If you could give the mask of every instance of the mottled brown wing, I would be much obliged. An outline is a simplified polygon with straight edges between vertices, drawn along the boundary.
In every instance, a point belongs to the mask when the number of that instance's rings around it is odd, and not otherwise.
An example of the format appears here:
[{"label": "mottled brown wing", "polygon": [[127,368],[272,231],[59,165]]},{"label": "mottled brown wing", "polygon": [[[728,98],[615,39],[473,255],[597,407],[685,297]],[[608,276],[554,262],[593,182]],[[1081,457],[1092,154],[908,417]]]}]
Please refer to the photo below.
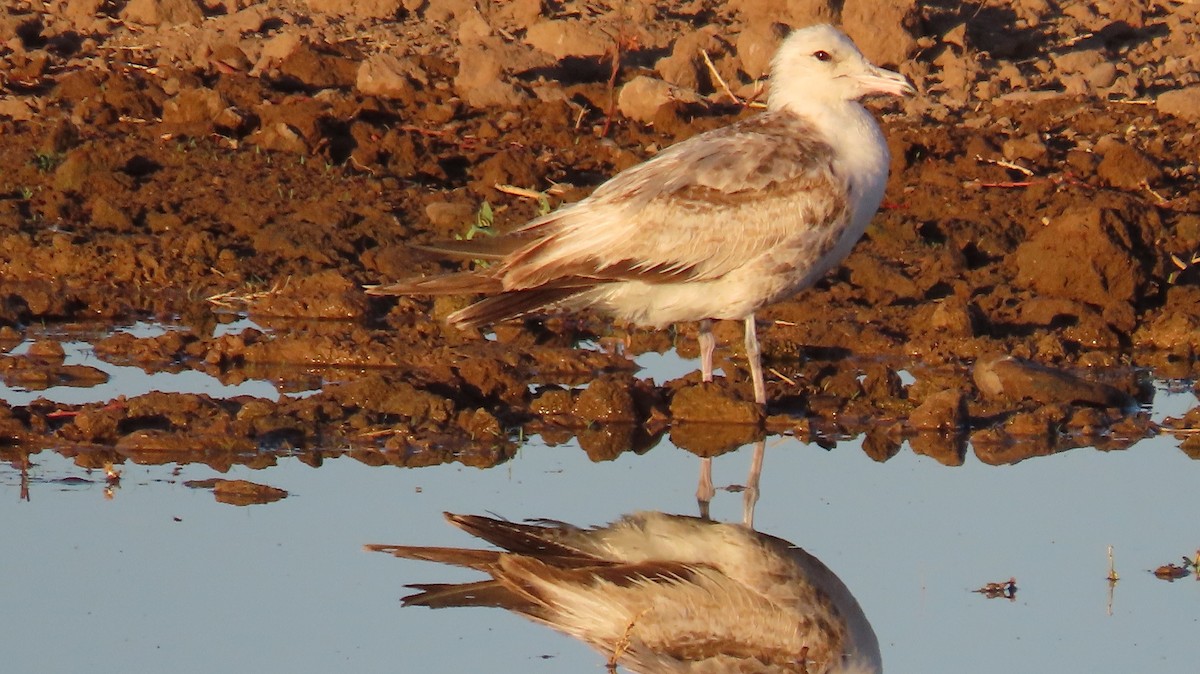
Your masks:
[{"label": "mottled brown wing", "polygon": [[496,274],[507,290],[553,285],[561,279],[642,280],[653,283],[716,279],[737,269],[768,249],[801,238],[814,229],[836,226],[845,221],[849,200],[846,181],[835,172],[832,151],[805,122],[787,112],[769,113],[697,136],[672,147],[647,162],[623,172],[596,190],[589,198],[531,222],[513,233],[519,237],[536,236],[537,240],[507,258]]}]

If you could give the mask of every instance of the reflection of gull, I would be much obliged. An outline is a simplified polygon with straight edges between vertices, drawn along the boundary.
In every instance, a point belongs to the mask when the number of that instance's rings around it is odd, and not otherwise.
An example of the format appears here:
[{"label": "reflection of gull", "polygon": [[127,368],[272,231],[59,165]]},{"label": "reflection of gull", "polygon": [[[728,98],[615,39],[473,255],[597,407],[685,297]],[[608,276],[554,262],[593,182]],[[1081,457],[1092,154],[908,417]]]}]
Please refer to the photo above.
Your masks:
[{"label": "reflection of gull", "polygon": [[496,261],[486,269],[373,287],[374,294],[487,294],[491,296],[448,316],[449,323],[462,327],[478,326],[521,316],[552,306],[597,309],[628,322],[659,328],[679,321],[699,321],[703,379],[711,381],[714,343],[710,319],[744,320],[745,341],[757,403],[767,402],[753,312],[812,284],[847,255],[881,202],[890,159],[884,139],[873,117],[856,101],[869,94],[907,94],[913,90],[901,75],[872,66],[845,35],[827,24],[796,30],[782,45],[773,60],[767,113],[686,140],[609,180],[586,199],[533,220],[506,236],[449,245],[442,250]]},{"label": "reflection of gull", "polygon": [[468,567],[487,573],[492,579],[470,583],[413,585],[420,592],[404,599],[405,604],[434,607],[491,606],[505,608],[582,640],[611,658],[609,663],[644,673],[764,672],[861,673],[882,671],[877,638],[858,604],[843,583],[818,560],[790,543],[741,526],[649,512],[629,515],[604,528],[582,529],[563,523],[516,524],[478,516],[446,515],[454,525],[499,547],[504,551],[376,545],[367,548],[410,558]]}]

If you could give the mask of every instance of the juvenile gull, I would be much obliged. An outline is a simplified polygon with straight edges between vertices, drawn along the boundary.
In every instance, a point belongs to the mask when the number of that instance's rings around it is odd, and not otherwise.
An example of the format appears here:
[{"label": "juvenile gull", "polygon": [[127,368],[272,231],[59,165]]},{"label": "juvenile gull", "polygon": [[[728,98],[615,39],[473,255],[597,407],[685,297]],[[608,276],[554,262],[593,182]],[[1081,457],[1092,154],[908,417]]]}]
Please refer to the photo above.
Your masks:
[{"label": "juvenile gull", "polygon": [[491,576],[485,580],[455,584],[412,585],[418,592],[404,599],[404,604],[437,608],[486,606],[503,608],[582,640],[608,657],[612,667],[619,665],[641,674],[713,674],[806,672],[810,674],[868,674],[882,671],[877,637],[850,590],[823,563],[792,543],[739,526],[653,512],[630,514],[605,527],[585,529],[558,522],[514,523],[478,516],[446,515],[452,524],[503,549],[493,550],[375,545],[366,548],[402,557],[468,567]]},{"label": "juvenile gull", "polygon": [[772,61],[767,109],[765,113],[692,137],[613,177],[583,200],[540,217],[507,234],[487,240],[449,244],[440,250],[496,261],[486,269],[404,281],[370,288],[372,294],[486,294],[490,296],[448,316],[448,322],[459,327],[475,327],[519,317],[550,307],[597,310],[624,321],[660,329],[677,322],[698,320],[703,381],[712,381],[713,319],[744,320],[746,349],[757,403],[767,403],[753,312],[808,287],[846,257],[882,201],[890,154],[874,117],[857,101],[872,94],[903,95],[914,91],[902,75],[871,65],[848,37],[829,24],[796,30],[785,39]]}]

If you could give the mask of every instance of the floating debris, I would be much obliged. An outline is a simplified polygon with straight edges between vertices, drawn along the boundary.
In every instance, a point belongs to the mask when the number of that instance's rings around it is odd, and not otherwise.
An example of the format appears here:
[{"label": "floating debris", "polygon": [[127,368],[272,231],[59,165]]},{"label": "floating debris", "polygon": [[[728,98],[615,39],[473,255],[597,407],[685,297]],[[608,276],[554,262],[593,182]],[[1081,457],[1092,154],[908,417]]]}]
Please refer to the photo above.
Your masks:
[{"label": "floating debris", "polygon": [[997,582],[990,582],[973,591],[982,594],[989,599],[1004,598],[1015,602],[1015,596],[1018,588],[1017,587],[1015,577],[1011,577],[1007,581]]},{"label": "floating debris", "polygon": [[1156,568],[1151,572],[1157,577],[1169,582],[1186,577],[1194,573],[1197,580],[1200,580],[1200,548],[1195,553],[1195,558],[1182,557],[1182,564],[1167,563]]}]

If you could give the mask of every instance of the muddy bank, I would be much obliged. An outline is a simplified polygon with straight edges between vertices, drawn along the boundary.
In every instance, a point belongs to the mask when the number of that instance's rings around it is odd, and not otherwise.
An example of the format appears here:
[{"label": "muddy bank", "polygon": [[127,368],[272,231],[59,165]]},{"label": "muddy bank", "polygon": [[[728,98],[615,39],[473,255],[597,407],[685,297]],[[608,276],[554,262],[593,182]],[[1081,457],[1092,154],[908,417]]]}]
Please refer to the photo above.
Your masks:
[{"label": "muddy bank", "polygon": [[[510,2],[483,8],[460,0],[298,1],[74,0],[53,6],[12,2],[0,11],[0,160],[0,341],[9,349],[35,336],[43,346],[0,361],[8,387],[94,386],[104,373],[56,361],[53,333],[83,323],[169,322],[189,328],[156,338],[110,337],[95,344],[102,360],[154,369],[191,368],[225,379],[273,377],[313,396],[272,401],[161,394],[75,406],[44,404],[0,407],[0,443],[15,447],[57,445],[142,461],[263,462],[280,452],[353,453],[363,460],[401,465],[454,460],[487,466],[507,459],[525,434],[559,442],[574,435],[596,459],[652,447],[662,435],[700,454],[718,453],[769,432],[790,432],[819,442],[866,433],[871,456],[893,456],[903,442],[948,464],[962,461],[968,442],[983,460],[1000,463],[1075,446],[1124,446],[1154,430],[1135,404],[1149,402],[1151,378],[1195,380],[1200,342],[1200,204],[1194,44],[1199,33],[1196,3],[946,3],[918,9],[913,2],[657,3]],[[899,67],[924,95],[879,109],[894,157],[885,206],[847,262],[816,287],[761,313],[771,406],[764,417],[751,405],[737,325],[718,325],[719,364],[729,376],[707,388],[694,375],[672,382],[645,382],[619,354],[670,349],[694,358],[694,325],[667,334],[636,331],[589,316],[550,317],[496,328],[495,340],[447,329],[437,320],[468,299],[367,299],[361,285],[455,268],[408,245],[517,226],[545,207],[580,199],[603,180],[679,139],[750,114],[782,23],[798,24],[837,19],[874,60]],[[214,338],[212,327],[232,313],[249,313],[262,328]],[[1012,356],[1018,366],[1000,365],[1000,387],[978,370]],[[695,423],[718,423],[729,432],[694,432]]]}]

